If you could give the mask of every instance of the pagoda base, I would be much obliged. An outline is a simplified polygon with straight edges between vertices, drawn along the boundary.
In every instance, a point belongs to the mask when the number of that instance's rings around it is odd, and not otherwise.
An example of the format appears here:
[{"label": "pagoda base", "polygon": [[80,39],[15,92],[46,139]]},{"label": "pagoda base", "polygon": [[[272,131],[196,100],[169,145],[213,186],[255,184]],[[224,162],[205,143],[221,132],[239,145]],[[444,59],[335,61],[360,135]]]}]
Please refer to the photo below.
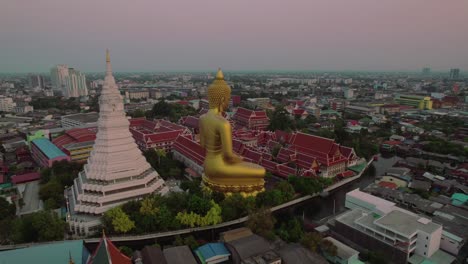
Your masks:
[{"label": "pagoda base", "polygon": [[202,179],[202,186],[212,191],[222,192],[227,196],[231,195],[234,193],[239,193],[245,197],[251,196],[255,196],[259,193],[265,191],[264,185],[265,183],[263,179],[262,179],[256,183],[246,184],[221,184],[214,181],[210,179],[203,174]]}]

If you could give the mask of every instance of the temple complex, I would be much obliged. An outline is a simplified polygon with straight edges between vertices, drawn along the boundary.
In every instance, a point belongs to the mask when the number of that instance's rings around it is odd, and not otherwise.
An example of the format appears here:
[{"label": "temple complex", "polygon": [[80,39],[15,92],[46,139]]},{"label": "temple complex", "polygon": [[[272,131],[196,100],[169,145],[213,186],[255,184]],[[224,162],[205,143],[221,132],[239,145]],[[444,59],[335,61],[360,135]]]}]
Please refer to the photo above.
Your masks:
[{"label": "temple complex", "polygon": [[119,91],[112,73],[109,55],[107,52],[107,69],[103,87],[99,100],[100,110],[98,124],[98,130],[92,151],[83,170],[74,181],[74,185],[67,191],[68,222],[72,231],[77,234],[83,235],[95,232],[100,225],[100,216],[109,209],[134,199],[139,199],[154,192],[164,194],[169,191],[164,181],[154,169],[148,163],[135,142],[129,129],[130,124],[124,111],[123,99]]}]

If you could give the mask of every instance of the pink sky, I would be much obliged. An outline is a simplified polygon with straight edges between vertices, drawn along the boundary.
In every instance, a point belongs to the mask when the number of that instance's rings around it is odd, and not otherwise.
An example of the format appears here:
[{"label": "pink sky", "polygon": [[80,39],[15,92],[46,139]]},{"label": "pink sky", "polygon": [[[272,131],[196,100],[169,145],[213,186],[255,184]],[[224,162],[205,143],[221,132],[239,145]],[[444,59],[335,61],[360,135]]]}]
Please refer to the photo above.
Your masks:
[{"label": "pink sky", "polygon": [[468,70],[468,1],[462,0],[284,0],[170,0],[165,1],[151,0],[42,0],[38,1],[14,0],[0,3],[0,72],[11,72],[46,71],[54,64],[65,63],[85,71],[104,71],[105,48],[110,48],[115,71],[167,71],[190,70],[197,71],[214,70],[219,66],[226,70],[416,70],[429,65],[433,70],[446,71],[453,66]]}]

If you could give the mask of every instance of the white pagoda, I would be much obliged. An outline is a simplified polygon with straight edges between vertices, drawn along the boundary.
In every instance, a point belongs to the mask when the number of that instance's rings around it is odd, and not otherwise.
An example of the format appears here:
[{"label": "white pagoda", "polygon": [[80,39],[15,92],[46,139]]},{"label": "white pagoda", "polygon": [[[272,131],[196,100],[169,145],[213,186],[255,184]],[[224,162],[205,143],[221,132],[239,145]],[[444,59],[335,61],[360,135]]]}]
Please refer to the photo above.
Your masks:
[{"label": "white pagoda", "polygon": [[98,130],[92,151],[83,170],[74,181],[74,185],[67,191],[67,204],[69,213],[67,219],[73,232],[79,234],[88,234],[96,231],[100,224],[99,218],[103,213],[112,208],[128,201],[141,198],[148,194],[155,193],[166,194],[169,190],[164,181],[145,159],[134,140],[129,130],[129,122],[124,111],[123,99],[119,91],[112,73],[109,53],[107,50],[106,59],[106,74],[101,94],[99,98],[99,104],[100,110],[98,122]]}]

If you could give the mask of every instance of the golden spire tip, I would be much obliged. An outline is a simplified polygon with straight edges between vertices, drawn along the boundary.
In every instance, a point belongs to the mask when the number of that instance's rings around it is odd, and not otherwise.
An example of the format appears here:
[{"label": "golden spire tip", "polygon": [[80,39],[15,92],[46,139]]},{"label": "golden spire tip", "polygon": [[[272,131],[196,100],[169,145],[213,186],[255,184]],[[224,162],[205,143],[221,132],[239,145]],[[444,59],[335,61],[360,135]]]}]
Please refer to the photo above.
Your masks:
[{"label": "golden spire tip", "polygon": [[224,75],[220,67],[219,67],[216,75],[216,79],[220,80],[224,80]]}]

